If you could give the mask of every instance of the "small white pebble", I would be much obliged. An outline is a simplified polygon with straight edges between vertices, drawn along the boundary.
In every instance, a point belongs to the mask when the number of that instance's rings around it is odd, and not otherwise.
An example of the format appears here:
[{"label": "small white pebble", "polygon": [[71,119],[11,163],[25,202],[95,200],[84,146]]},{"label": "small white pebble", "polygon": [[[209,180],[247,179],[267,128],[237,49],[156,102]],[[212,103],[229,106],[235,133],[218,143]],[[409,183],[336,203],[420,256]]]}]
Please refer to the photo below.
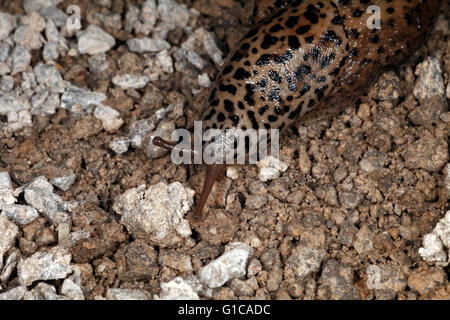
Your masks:
[{"label": "small white pebble", "polygon": [[252,238],[250,243],[251,247],[256,248],[258,248],[261,244],[261,242],[259,238],[255,237],[253,238]]},{"label": "small white pebble", "polygon": [[143,88],[148,84],[149,80],[150,79],[146,76],[141,76],[129,74],[122,74],[124,75],[120,75],[113,77],[112,82],[117,86],[123,89],[130,89],[128,88],[139,89]]},{"label": "small white pebble", "polygon": [[227,167],[226,174],[226,176],[232,179],[232,180],[236,180],[238,177],[238,173],[236,168],[232,167]]},{"label": "small white pebble", "polygon": [[198,76],[198,84],[203,87],[205,87],[207,88],[211,86],[211,81],[207,73],[204,73]]},{"label": "small white pebble", "polygon": [[112,150],[118,154],[122,154],[128,151],[129,146],[130,142],[130,139],[125,137],[119,137],[112,140],[109,145]]},{"label": "small white pebble", "polygon": [[120,117],[120,113],[116,110],[108,106],[101,104],[99,104],[95,110],[94,115],[97,119],[101,120],[102,123],[105,130],[110,131],[118,130],[123,123],[124,122],[122,118]]},{"label": "small white pebble", "polygon": [[258,177],[261,181],[265,182],[266,181],[275,179],[279,177],[281,172],[285,172],[288,168],[287,164],[286,164],[282,162],[278,159],[272,156],[267,156],[267,157],[261,160],[257,163],[258,168],[260,169]]}]

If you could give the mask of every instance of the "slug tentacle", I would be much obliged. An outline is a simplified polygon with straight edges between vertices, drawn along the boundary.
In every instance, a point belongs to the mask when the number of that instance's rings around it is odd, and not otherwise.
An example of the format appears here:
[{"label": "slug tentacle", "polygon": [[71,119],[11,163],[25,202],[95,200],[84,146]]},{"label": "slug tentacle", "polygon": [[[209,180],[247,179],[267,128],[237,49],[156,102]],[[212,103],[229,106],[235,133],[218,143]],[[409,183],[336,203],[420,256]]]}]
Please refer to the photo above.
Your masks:
[{"label": "slug tentacle", "polygon": [[172,150],[175,146],[177,143],[165,140],[158,136],[159,137],[155,137],[152,139],[152,143],[156,146],[160,147],[168,151],[172,151]]},{"label": "slug tentacle", "polygon": [[206,171],[205,178],[202,190],[194,211],[193,216],[196,221],[200,221],[202,217],[202,212],[216,180],[223,176],[226,168],[226,164],[213,164],[211,165],[206,165]]},{"label": "slug tentacle", "polygon": [[165,140],[158,136],[152,139],[152,143],[156,146],[160,147],[171,152],[173,152],[174,149],[179,152],[180,157],[181,156],[185,153],[188,153],[193,160],[196,153],[196,152],[193,148],[188,146],[185,144],[178,144],[180,143]]}]

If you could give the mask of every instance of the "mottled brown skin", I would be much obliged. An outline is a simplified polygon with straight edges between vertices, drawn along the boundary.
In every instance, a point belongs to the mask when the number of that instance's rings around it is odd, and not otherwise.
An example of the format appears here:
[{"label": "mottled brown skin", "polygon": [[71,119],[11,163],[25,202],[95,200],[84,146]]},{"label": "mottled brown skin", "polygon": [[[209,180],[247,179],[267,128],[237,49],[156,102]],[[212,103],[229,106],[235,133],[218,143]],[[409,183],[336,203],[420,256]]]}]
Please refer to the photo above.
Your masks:
[{"label": "mottled brown skin", "polygon": [[[237,49],[230,57],[212,89],[205,105],[202,119],[205,129],[214,128],[225,130],[233,128],[248,129],[285,129],[294,123],[315,117],[333,114],[354,103],[386,67],[398,66],[418,48],[433,25],[438,12],[439,0],[336,0],[318,1],[260,0],[256,20],[269,13],[276,12],[269,18],[263,19],[241,41]],[[208,165],[204,186],[194,213],[195,218],[200,219],[202,211],[215,180],[225,171],[225,165]],[[381,7],[381,29],[369,29],[366,24],[370,14],[365,12],[371,4]]]}]

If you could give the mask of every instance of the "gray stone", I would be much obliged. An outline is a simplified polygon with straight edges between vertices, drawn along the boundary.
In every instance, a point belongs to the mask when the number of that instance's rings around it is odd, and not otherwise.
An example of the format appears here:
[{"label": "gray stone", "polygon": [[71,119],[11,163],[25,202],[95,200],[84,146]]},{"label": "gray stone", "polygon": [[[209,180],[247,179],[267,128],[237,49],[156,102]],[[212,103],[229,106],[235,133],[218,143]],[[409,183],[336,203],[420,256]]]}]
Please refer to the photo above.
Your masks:
[{"label": "gray stone", "polygon": [[1,62],[0,63],[0,76],[6,75],[10,73],[11,71],[11,69],[7,63]]},{"label": "gray stone", "polygon": [[16,200],[14,196],[14,193],[12,189],[2,188],[0,188],[0,208],[2,208],[5,206],[9,205],[14,204]]},{"label": "gray stone", "polygon": [[353,223],[349,222],[346,222],[341,225],[338,237],[338,242],[343,245],[350,246],[351,246],[354,240],[357,229]]},{"label": "gray stone", "polygon": [[161,182],[145,189],[145,185],[135,188],[127,190],[124,194],[117,196],[114,201],[113,210],[121,216],[121,223],[125,225],[127,229],[135,238],[143,240],[151,244],[163,247],[169,247],[179,244],[185,238],[191,235],[191,229],[188,221],[184,219],[184,214],[188,212],[193,204],[193,197],[194,191],[185,187],[178,182],[168,185]]},{"label": "gray stone", "polygon": [[127,41],[127,45],[130,51],[140,53],[151,52],[156,53],[170,48],[170,44],[166,41],[162,39],[156,39],[145,37],[141,38],[136,38],[130,39]]},{"label": "gray stone", "polygon": [[424,260],[430,263],[434,264],[438,266],[445,267],[450,264],[450,209],[441,220],[437,224],[431,233],[424,236],[423,243],[423,247],[419,249],[419,253]]},{"label": "gray stone", "polygon": [[18,131],[32,124],[31,118],[31,114],[29,110],[22,110],[18,112],[13,112],[9,113],[7,118],[8,120],[7,128],[13,132]]},{"label": "gray stone", "polygon": [[182,273],[191,272],[193,271],[193,269],[190,256],[177,252],[167,251],[169,252],[165,251],[161,253],[160,253],[158,261],[160,266],[166,266],[178,271]]},{"label": "gray stone", "polygon": [[60,50],[64,50],[66,51],[68,50],[67,41],[59,32],[56,25],[55,24],[52,20],[48,20],[47,23],[45,30],[45,35],[48,42],[51,42],[56,44]]},{"label": "gray stone", "polygon": [[29,70],[30,71],[26,71],[22,72],[22,81],[20,85],[21,85],[22,90],[24,93],[28,92],[30,93],[34,91],[37,84],[36,78],[34,72],[30,67]]},{"label": "gray stone", "polygon": [[0,12],[0,40],[3,40],[8,38],[9,34],[13,31],[16,26],[16,23],[14,18],[11,14],[4,12]]},{"label": "gray stone", "polygon": [[382,169],[387,159],[387,155],[386,154],[375,149],[369,149],[364,155],[363,159],[359,162],[359,164],[362,170],[366,172],[371,172]]},{"label": "gray stone", "polygon": [[60,98],[59,94],[55,93],[51,93],[53,94],[49,94],[45,101],[32,107],[31,112],[31,114],[35,115],[38,114],[46,116],[47,115],[51,115],[55,113],[57,108],[60,106]]},{"label": "gray stone", "polygon": [[117,86],[123,89],[128,89],[132,88],[135,89],[139,89],[143,88],[148,84],[149,80],[149,78],[145,76],[141,76],[129,74],[122,74],[124,75],[120,75],[113,77],[112,82]]},{"label": "gray stone", "polygon": [[429,171],[439,171],[448,161],[448,146],[446,142],[441,139],[439,139],[432,137],[424,137],[408,145],[403,153],[403,157],[405,158],[405,163],[407,167],[413,169],[420,168]]},{"label": "gray stone", "polygon": [[10,57],[12,50],[11,46],[7,43],[2,41],[0,41],[0,62],[6,62],[9,57]]},{"label": "gray stone", "polygon": [[347,209],[356,209],[363,199],[364,198],[362,194],[353,190],[351,192],[341,191],[338,192],[339,198],[339,202],[342,206],[343,207]]},{"label": "gray stone", "polygon": [[4,95],[0,96],[0,114],[3,115],[7,115],[12,112],[16,112],[16,113],[22,110],[26,110],[30,109],[30,105],[26,99],[24,97],[18,96],[14,94],[6,94],[8,95]]},{"label": "gray stone", "polygon": [[424,101],[426,98],[430,98],[436,95],[443,96],[445,92],[444,83],[442,75],[442,71],[438,59],[437,61],[434,57],[428,56],[422,63],[417,66],[415,73],[418,77],[413,91],[414,96],[420,101]]},{"label": "gray stone", "polygon": [[10,277],[16,266],[19,258],[20,256],[20,251],[16,248],[14,248],[9,251],[10,253],[8,257],[5,262],[5,265],[2,272],[1,271],[0,280],[1,282],[6,283]]},{"label": "gray stone", "polygon": [[263,159],[259,161],[258,161],[257,165],[259,169],[259,172],[258,177],[260,181],[266,181],[278,178],[279,177],[281,173],[286,171],[288,167],[287,164],[272,156],[268,156]]},{"label": "gray stone", "polygon": [[42,85],[46,86],[48,90],[52,93],[63,93],[65,89],[64,82],[59,72],[56,67],[52,64],[38,63],[34,69],[36,80]]},{"label": "gray stone", "polygon": [[[13,37],[15,43],[24,47],[29,50],[36,50],[41,48],[45,41],[41,33],[32,26],[34,25],[20,25],[15,31]],[[43,17],[38,16],[41,18]]]},{"label": "gray stone", "polygon": [[318,291],[325,289],[330,294],[325,298],[335,300],[357,300],[361,299],[360,295],[353,283],[354,275],[353,270],[349,267],[345,267],[340,265],[336,260],[332,259],[325,262],[323,268],[322,273],[320,279],[321,284]]},{"label": "gray stone", "polygon": [[412,123],[419,125],[425,125],[433,122],[439,119],[443,111],[447,110],[447,106],[448,106],[446,98],[443,96],[432,96],[434,97],[424,99],[421,104],[408,114],[408,116]]},{"label": "gray stone", "polygon": [[[142,5],[139,17],[143,24],[153,27],[155,25],[159,15],[157,9],[156,1],[154,0],[146,0]],[[134,20],[137,21],[137,18]]]},{"label": "gray stone", "polygon": [[[68,224],[60,224],[58,227],[58,242],[60,246],[68,250],[72,248],[78,241],[84,239],[88,239],[91,235],[90,231],[84,230],[78,230],[65,235],[63,234],[69,231],[65,230],[62,230],[67,228]],[[61,228],[60,229],[61,226],[65,226]]]},{"label": "gray stone", "polygon": [[53,42],[47,42],[44,46],[43,53],[43,57],[44,61],[48,62],[49,61],[56,61],[59,57],[59,49],[57,43]]},{"label": "gray stone", "polygon": [[22,110],[26,110],[30,109],[30,105],[27,100],[23,97],[19,97],[14,94],[6,94],[8,95],[4,95],[0,96],[0,114],[6,116],[10,113],[13,112],[18,112]]},{"label": "gray stone", "polygon": [[119,155],[124,153],[127,152],[130,144],[130,139],[126,137],[117,137],[119,138],[114,138],[110,143],[109,147],[116,153],[119,154]]},{"label": "gray stone", "polygon": [[394,299],[397,293],[402,291],[406,288],[407,282],[406,277],[399,266],[391,265],[370,265],[366,271],[367,276],[366,285],[368,289],[375,290],[376,297],[379,299]]},{"label": "gray stone", "polygon": [[72,279],[68,278],[69,279],[65,279],[62,285],[61,289],[61,293],[66,297],[71,300],[85,300],[84,295],[82,290],[80,286],[73,281]]},{"label": "gray stone", "polygon": [[89,68],[90,72],[102,72],[106,70],[108,68],[109,64],[104,53],[100,53],[102,54],[93,55],[88,58]]},{"label": "gray stone", "polygon": [[255,276],[262,270],[262,266],[259,260],[255,258],[253,258],[248,265],[247,270],[247,276],[249,277],[253,277]]},{"label": "gray stone", "polygon": [[169,282],[164,283],[163,281],[161,284],[161,288],[162,290],[160,295],[154,298],[165,300],[199,300],[199,297],[196,291],[189,282],[180,277],[176,277],[176,278]]},{"label": "gray stone", "polygon": [[71,255],[67,250],[57,246],[52,248],[48,251],[41,251],[34,254],[30,257],[19,262],[18,267],[18,275],[19,281],[22,285],[27,286],[38,280],[55,280],[64,278],[73,271],[70,265]]},{"label": "gray stone", "polygon": [[120,116],[120,113],[116,110],[106,105],[100,104],[96,107],[94,114],[94,116],[102,122],[103,128],[107,131],[114,131],[120,128],[124,121],[123,120]]},{"label": "gray stone", "polygon": [[260,259],[261,263],[265,270],[271,271],[276,268],[277,270],[281,265],[280,255],[279,252],[275,249],[268,249],[261,254]]},{"label": "gray stone", "polygon": [[0,271],[3,265],[3,256],[14,244],[15,239],[18,234],[18,227],[13,223],[9,221],[7,217],[0,215]]},{"label": "gray stone", "polygon": [[74,109],[74,105],[78,105],[85,109],[92,105],[96,106],[100,104],[104,100],[106,99],[106,95],[102,93],[98,92],[94,92],[73,86],[70,86],[64,93],[61,97],[61,107],[70,110]]},{"label": "gray stone", "polygon": [[56,289],[55,287],[44,282],[39,282],[31,291],[33,298],[30,299],[37,300],[68,300],[66,297],[59,295],[56,293]]},{"label": "gray stone", "polygon": [[163,50],[156,55],[156,64],[163,72],[170,73],[174,73],[173,62],[171,55],[170,55],[168,50]]},{"label": "gray stone", "polygon": [[251,195],[248,197],[247,198],[246,203],[246,207],[250,210],[255,210],[259,209],[267,203],[268,199],[267,200],[267,195],[261,195],[255,194],[257,195]]},{"label": "gray stone", "polygon": [[170,141],[172,133],[175,129],[175,124],[172,122],[161,122],[158,126],[156,130],[147,134],[144,138],[141,146],[147,156],[154,159],[162,156],[168,152],[166,150],[154,145],[152,141],[154,137],[160,137],[166,140]]},{"label": "gray stone", "polygon": [[150,294],[145,291],[141,290],[134,290],[124,289],[116,288],[118,289],[109,288],[107,289],[106,298],[109,300],[150,300],[151,298]]},{"label": "gray stone", "polygon": [[[283,277],[283,273],[281,269],[275,269],[274,271],[270,272],[269,273],[268,278],[266,283],[266,287],[269,292],[277,291],[279,287]],[[238,287],[240,287],[240,291],[247,291],[249,290],[245,288],[245,284],[243,283]]]},{"label": "gray stone", "polygon": [[59,177],[56,177],[50,181],[53,185],[64,191],[67,191],[72,186],[76,179],[76,175],[73,173],[67,175]]},{"label": "gray stone", "polygon": [[122,22],[121,15],[119,14],[109,14],[105,15],[100,13],[95,13],[97,14],[94,14],[95,19],[99,20],[105,28],[110,28],[116,30],[121,30],[122,28]]},{"label": "gray stone", "polygon": [[11,220],[16,223],[22,225],[26,225],[30,223],[36,219],[39,215],[36,209],[27,205],[14,204],[10,205],[3,206],[2,210],[2,214],[6,216]]},{"label": "gray stone", "polygon": [[240,242],[234,242],[227,246],[225,253],[199,270],[198,272],[199,280],[210,288],[216,288],[220,287],[233,278],[239,278],[245,276],[248,261],[252,258],[254,250],[252,247]]},{"label": "gray stone", "polygon": [[158,0],[158,11],[160,15],[161,20],[168,24],[173,24],[181,28],[186,28],[189,21],[189,11],[185,5],[181,5],[174,1],[170,0]]},{"label": "gray stone", "polygon": [[21,300],[24,296],[27,291],[26,287],[22,286],[18,286],[5,292],[1,294],[0,295],[0,300]]},{"label": "gray stone", "polygon": [[152,119],[148,118],[149,119],[144,119],[132,122],[130,126],[129,132],[131,143],[132,146],[136,148],[141,148],[144,137],[155,128],[155,125]]},{"label": "gray stone", "polygon": [[[169,23],[160,20],[158,24],[151,30],[153,37],[157,39],[167,39],[169,32],[175,29],[175,25],[173,23]],[[144,24],[140,26],[135,28],[136,32],[138,34],[142,32],[144,33],[146,32],[139,30],[148,26]]]},{"label": "gray stone", "polygon": [[374,249],[374,232],[367,225],[363,225],[357,232],[355,242],[354,240],[353,245],[355,249],[358,253],[359,255],[363,256]]},{"label": "gray stone", "polygon": [[12,183],[8,172],[6,171],[1,171],[0,174],[0,189],[6,189],[13,190]]},{"label": "gray stone", "polygon": [[200,55],[193,51],[189,51],[185,53],[186,59],[193,65],[200,70],[202,70],[204,67],[206,63],[205,61]]},{"label": "gray stone", "polygon": [[209,88],[211,85],[211,81],[207,73],[204,73],[198,76],[198,84],[203,87]]},{"label": "gray stone", "polygon": [[31,97],[30,101],[32,108],[32,110],[41,106],[47,98],[48,98],[49,94],[48,90],[43,86],[38,86],[35,90],[36,93]]},{"label": "gray stone", "polygon": [[31,61],[31,55],[29,51],[24,47],[20,45],[16,45],[13,51],[12,56],[13,56],[12,61],[12,75],[25,71],[29,65]]},{"label": "gray stone", "polygon": [[24,193],[25,199],[28,203],[45,216],[51,220],[53,224],[57,225],[61,223],[67,223],[71,219],[65,211],[65,206],[61,197],[54,193],[53,192],[53,186],[49,183],[45,177],[39,177],[34,180],[25,188]]},{"label": "gray stone", "polygon": [[62,0],[24,0],[23,5],[25,12],[38,11],[42,10],[51,6],[55,6],[62,2]]},{"label": "gray stone", "polygon": [[27,15],[20,16],[20,20],[22,24],[22,25],[26,26],[39,33],[43,31],[44,30],[46,25],[46,20],[37,12],[33,11],[26,14]]},{"label": "gray stone", "polygon": [[285,272],[285,277],[289,274],[293,274],[296,278],[300,280],[304,278],[310,274],[319,270],[322,261],[326,254],[323,249],[317,249],[298,246],[293,249],[291,254],[287,260]]},{"label": "gray stone", "polygon": [[0,90],[4,92],[9,92],[13,90],[14,86],[14,79],[13,77],[8,75],[5,75],[1,77],[0,82]]},{"label": "gray stone", "polygon": [[56,25],[58,27],[62,27],[66,24],[68,17],[68,15],[54,5],[49,6],[38,11],[42,16],[46,18],[48,22],[50,21]]},{"label": "gray stone", "polygon": [[115,39],[109,34],[102,29],[94,25],[90,25],[86,30],[82,31],[77,34],[78,40],[78,51],[82,54],[87,54],[91,55],[108,52],[115,44]]},{"label": "gray stone", "polygon": [[139,9],[135,6],[131,4],[130,4],[128,8],[128,10],[125,15],[125,20],[124,27],[125,31],[129,32],[131,33],[138,22],[139,18]]},{"label": "gray stone", "polygon": [[202,43],[203,47],[209,56],[216,64],[216,65],[221,66],[223,65],[223,60],[222,53],[217,44],[215,38],[212,33],[208,31],[203,28],[198,28],[195,32],[196,36],[200,41]]}]

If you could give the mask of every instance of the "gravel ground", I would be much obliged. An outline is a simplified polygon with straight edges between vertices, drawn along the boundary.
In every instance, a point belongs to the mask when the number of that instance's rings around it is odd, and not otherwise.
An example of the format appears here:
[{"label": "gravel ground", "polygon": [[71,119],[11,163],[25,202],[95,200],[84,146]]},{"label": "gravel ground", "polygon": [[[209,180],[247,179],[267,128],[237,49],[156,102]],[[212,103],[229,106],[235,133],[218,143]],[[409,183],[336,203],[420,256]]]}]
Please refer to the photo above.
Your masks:
[{"label": "gravel ground", "polygon": [[[0,2],[0,299],[450,299],[449,267],[450,259],[450,173],[449,150],[450,49],[448,15],[442,14],[428,42],[407,64],[384,74],[358,105],[331,119],[319,119],[296,127],[281,138],[281,162],[269,158],[255,166],[229,167],[227,175],[214,189],[202,223],[192,224],[185,217],[194,205],[194,194],[199,192],[204,174],[201,166],[175,166],[168,155],[148,143],[152,135],[168,136],[175,127],[192,128],[201,111],[201,104],[229,52],[252,23],[253,1],[215,0],[150,1],[113,0],[8,0]],[[81,8],[81,24],[72,18],[67,25],[66,7],[74,4]],[[450,12],[447,2],[441,12]]]}]

